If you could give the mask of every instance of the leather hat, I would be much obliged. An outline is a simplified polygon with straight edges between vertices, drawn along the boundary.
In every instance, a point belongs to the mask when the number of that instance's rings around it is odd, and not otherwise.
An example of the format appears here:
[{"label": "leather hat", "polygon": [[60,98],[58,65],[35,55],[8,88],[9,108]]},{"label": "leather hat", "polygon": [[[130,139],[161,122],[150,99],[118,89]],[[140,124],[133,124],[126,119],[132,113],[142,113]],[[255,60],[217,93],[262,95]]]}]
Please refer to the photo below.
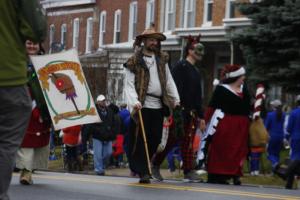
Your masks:
[{"label": "leather hat", "polygon": [[162,41],[166,40],[166,36],[163,34],[159,32],[155,31],[154,27],[150,27],[150,28],[145,29],[140,35],[136,36],[136,40],[140,40],[144,38],[154,38],[160,41]]}]

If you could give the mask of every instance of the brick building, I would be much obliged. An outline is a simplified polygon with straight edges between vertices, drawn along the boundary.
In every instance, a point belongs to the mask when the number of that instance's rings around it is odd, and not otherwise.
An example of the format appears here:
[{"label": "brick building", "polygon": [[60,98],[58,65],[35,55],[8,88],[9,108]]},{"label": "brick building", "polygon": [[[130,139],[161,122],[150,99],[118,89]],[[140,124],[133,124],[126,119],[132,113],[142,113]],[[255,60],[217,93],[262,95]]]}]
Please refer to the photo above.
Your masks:
[{"label": "brick building", "polygon": [[[250,20],[240,15],[235,7],[236,0],[43,0],[42,3],[47,12],[49,28],[49,36],[45,46],[51,52],[54,43],[62,43],[65,49],[73,48],[77,48],[93,95],[95,96],[101,93],[107,94],[109,99],[117,104],[123,101],[123,64],[132,53],[133,38],[152,23],[156,24],[156,29],[162,32],[167,36],[167,40],[162,43],[162,48],[170,54],[170,66],[180,59],[182,54],[181,50],[184,43],[184,37],[190,35],[197,35],[201,33],[201,40],[204,44],[206,54],[199,67],[202,72],[204,89],[203,93],[208,94],[212,91],[212,83],[213,79],[218,77],[219,70],[224,64],[232,62],[240,64],[244,63],[240,49],[229,43],[227,35],[237,29],[241,28],[250,24]],[[207,100],[210,95],[205,95]]]}]

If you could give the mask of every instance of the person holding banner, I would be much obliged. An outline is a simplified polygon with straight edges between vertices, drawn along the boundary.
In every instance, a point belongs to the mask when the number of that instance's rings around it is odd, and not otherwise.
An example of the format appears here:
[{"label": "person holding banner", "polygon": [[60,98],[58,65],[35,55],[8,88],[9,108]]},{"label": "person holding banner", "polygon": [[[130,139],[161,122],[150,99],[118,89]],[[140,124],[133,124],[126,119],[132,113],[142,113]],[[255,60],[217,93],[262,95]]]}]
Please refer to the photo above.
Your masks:
[{"label": "person holding banner", "polygon": [[131,170],[139,175],[140,179],[139,183],[150,183],[151,169],[150,159],[151,159],[161,141],[163,126],[164,115],[168,115],[168,108],[174,108],[180,101],[176,86],[170,72],[168,65],[168,55],[160,50],[160,43],[166,39],[166,36],[161,33],[155,31],[154,27],[150,27],[141,34],[136,37],[134,45],[135,51],[134,55],[128,59],[128,60],[124,65],[126,71],[125,90],[125,96],[129,109],[131,112],[131,120],[129,130],[129,165]]},{"label": "person holding banner", "polygon": [[214,91],[208,107],[205,114],[206,121],[210,121],[213,114],[216,109],[220,109],[224,113],[224,117],[219,122],[214,133],[209,140],[209,143],[207,153],[207,161],[208,183],[228,184],[228,180],[232,177],[235,185],[241,185],[239,178],[242,174],[243,161],[245,160],[248,152],[248,134],[250,121],[249,116],[251,108],[250,99],[247,89],[244,85],[245,74],[246,72],[244,68],[238,65],[225,65],[222,70],[221,75],[221,84],[217,85]]},{"label": "person holding banner", "polygon": [[40,42],[45,39],[47,30],[46,22],[46,18],[41,10],[41,7],[38,0],[27,1],[23,0],[0,0],[0,36],[1,40],[0,45],[0,64],[1,62],[0,84],[0,143],[0,200],[9,200],[7,193],[11,179],[14,166],[15,156],[18,149],[21,143],[30,118],[31,106],[30,96],[29,95],[26,84],[27,80],[26,67],[26,54],[24,42],[27,38],[36,42]]}]

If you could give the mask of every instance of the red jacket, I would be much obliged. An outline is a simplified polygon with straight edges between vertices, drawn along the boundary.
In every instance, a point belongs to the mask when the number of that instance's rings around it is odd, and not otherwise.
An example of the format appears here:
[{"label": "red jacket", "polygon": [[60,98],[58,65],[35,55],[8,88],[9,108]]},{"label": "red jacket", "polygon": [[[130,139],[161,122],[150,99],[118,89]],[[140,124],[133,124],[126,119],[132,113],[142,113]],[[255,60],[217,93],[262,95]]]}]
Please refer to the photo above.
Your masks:
[{"label": "red jacket", "polygon": [[25,136],[21,145],[22,148],[36,148],[43,147],[49,144],[50,136],[50,126],[52,125],[42,122],[40,117],[40,113],[37,107],[35,107],[32,111],[29,124],[27,128],[27,130]]},{"label": "red jacket", "polygon": [[119,155],[123,154],[124,153],[123,144],[124,140],[124,136],[120,134],[118,134],[115,141],[112,146],[114,151],[113,152],[113,156],[116,157]]},{"label": "red jacket", "polygon": [[81,143],[81,125],[77,125],[75,126],[69,127],[62,130],[64,134],[63,135],[63,142],[64,144],[73,146],[77,145]]}]

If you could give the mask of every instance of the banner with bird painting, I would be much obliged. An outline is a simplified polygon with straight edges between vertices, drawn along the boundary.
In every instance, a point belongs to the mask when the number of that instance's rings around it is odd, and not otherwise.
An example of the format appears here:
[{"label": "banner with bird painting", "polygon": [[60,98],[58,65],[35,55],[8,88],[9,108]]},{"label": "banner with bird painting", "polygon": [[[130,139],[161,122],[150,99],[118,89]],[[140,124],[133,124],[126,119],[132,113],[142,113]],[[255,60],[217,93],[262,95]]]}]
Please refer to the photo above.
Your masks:
[{"label": "banner with bird painting", "polygon": [[92,97],[85,78],[82,69],[78,56],[77,50],[72,49],[70,50],[53,54],[38,56],[31,56],[31,59],[37,74],[42,91],[48,107],[55,130],[57,130],[76,125],[101,122],[100,118],[98,114]]}]

